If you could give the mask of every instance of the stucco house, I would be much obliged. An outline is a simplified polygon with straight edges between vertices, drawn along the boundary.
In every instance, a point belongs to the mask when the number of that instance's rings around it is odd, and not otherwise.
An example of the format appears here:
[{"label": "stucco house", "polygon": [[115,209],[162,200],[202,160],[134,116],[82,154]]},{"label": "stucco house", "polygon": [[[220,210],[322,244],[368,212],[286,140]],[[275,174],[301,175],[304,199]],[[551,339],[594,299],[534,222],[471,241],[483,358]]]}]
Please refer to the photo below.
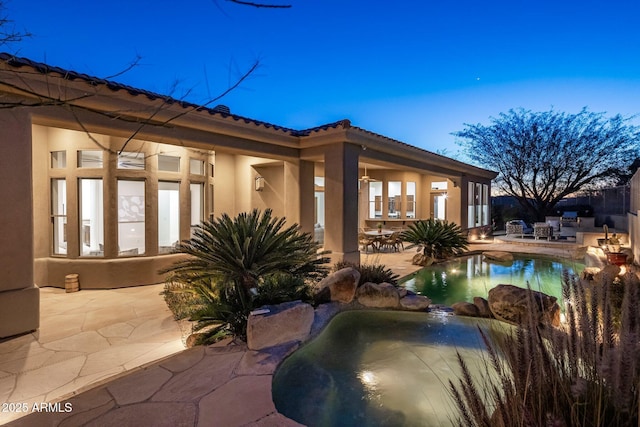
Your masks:
[{"label": "stucco house", "polygon": [[289,129],[236,115],[224,106],[206,108],[128,86],[0,53],[0,195],[3,202],[0,231],[0,339],[39,328],[39,286],[64,287],[66,274],[79,274],[81,289],[135,286],[162,282],[158,270],[177,259],[171,251],[177,241],[190,238],[192,226],[207,218],[267,207],[320,238],[334,259],[359,260],[358,229],[367,225],[404,226],[418,219],[441,218],[458,223],[464,230],[490,224],[490,186],[497,173],[469,165],[357,127],[345,120],[305,130]]}]

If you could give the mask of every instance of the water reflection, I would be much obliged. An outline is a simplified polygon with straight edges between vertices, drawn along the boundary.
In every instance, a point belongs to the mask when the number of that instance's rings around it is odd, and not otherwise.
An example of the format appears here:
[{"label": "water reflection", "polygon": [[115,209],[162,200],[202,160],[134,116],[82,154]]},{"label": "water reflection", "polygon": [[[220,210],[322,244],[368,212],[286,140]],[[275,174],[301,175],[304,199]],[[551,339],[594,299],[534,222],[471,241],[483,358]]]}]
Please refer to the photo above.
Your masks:
[{"label": "water reflection", "polygon": [[286,359],[276,372],[272,389],[274,402],[279,412],[310,427],[331,426],[450,426],[451,404],[448,392],[448,381],[456,379],[461,373],[456,361],[456,350],[463,354],[473,372],[486,362],[478,328],[502,324],[482,319],[467,319],[454,316],[434,316],[430,314],[382,311],[356,311],[338,314],[319,336]]},{"label": "water reflection", "polygon": [[516,255],[512,263],[504,264],[493,262],[487,262],[482,255],[473,255],[423,269],[418,272],[403,283],[406,288],[429,297],[434,303],[450,305],[456,302],[463,301],[472,302],[473,297],[477,296],[486,297],[489,290],[499,284],[511,284],[522,287],[526,287],[528,282],[533,289],[552,295],[560,299],[561,295],[562,275],[564,269],[568,270],[570,274],[579,274],[584,268],[584,264],[576,261],[567,260],[563,261],[549,257]]}]

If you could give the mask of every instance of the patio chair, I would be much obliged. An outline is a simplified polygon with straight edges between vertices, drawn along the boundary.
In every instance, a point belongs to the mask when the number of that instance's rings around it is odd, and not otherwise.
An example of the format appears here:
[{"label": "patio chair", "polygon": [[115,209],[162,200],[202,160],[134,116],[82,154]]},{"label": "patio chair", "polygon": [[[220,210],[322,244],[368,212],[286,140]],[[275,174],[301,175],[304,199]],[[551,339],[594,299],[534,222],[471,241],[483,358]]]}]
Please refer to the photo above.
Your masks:
[{"label": "patio chair", "polygon": [[535,223],[534,224],[534,236],[535,240],[542,238],[549,240],[550,240],[553,234],[552,229],[550,225],[544,222],[537,222]]},{"label": "patio chair", "polygon": [[520,235],[522,238],[524,233],[524,229],[523,225],[517,224],[507,224],[506,227],[506,234],[507,236],[512,235]]},{"label": "patio chair", "polygon": [[401,247],[404,251],[404,247],[402,239],[400,237],[400,232],[393,232],[390,236],[382,238],[381,242],[381,246],[388,248],[391,250],[399,252]]},{"label": "patio chair", "polygon": [[376,238],[372,238],[363,233],[359,233],[358,236],[359,242],[359,246],[366,252],[368,251],[368,247],[371,246],[372,250],[372,251],[376,252],[378,249],[376,243]]}]

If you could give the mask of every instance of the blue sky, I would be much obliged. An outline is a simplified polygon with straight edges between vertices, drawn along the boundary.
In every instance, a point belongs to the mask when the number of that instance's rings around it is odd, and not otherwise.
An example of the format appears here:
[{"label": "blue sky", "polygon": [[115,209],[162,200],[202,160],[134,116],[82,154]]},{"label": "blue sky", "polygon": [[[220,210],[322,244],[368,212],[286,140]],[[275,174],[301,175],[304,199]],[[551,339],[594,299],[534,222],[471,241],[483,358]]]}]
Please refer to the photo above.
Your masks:
[{"label": "blue sky", "polygon": [[243,85],[220,101],[237,114],[301,130],[348,117],[354,125],[433,151],[453,154],[459,149],[450,133],[463,129],[464,123],[489,123],[489,118],[512,108],[576,112],[585,106],[594,111],[628,116],[640,113],[640,31],[637,23],[640,7],[638,0],[436,1],[384,1],[290,0],[291,9],[269,10],[236,5],[224,0],[109,0],[76,1],[6,0],[6,13],[18,28],[33,32],[33,37],[4,49],[11,53],[104,78],[122,71],[138,54],[143,58],[137,67],[114,80],[141,88],[201,103],[222,92],[258,59],[260,67]]}]

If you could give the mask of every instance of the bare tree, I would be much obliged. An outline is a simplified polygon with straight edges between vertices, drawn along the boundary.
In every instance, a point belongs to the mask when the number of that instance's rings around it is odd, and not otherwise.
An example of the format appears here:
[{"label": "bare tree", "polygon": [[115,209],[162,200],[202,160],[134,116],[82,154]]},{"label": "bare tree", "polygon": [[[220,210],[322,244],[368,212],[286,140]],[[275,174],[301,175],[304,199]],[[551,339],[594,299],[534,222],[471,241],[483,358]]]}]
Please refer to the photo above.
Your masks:
[{"label": "bare tree", "polygon": [[626,171],[632,160],[639,155],[640,133],[638,128],[629,124],[630,119],[617,115],[607,119],[603,113],[592,113],[585,108],[575,115],[553,111],[535,112],[519,109],[500,114],[498,118],[492,118],[489,126],[465,124],[465,129],[452,134],[462,139],[460,143],[471,161],[500,173],[495,182],[502,193],[513,196],[536,220],[542,220],[561,199],[579,190],[591,188],[612,183],[621,171]]},{"label": "bare tree", "polygon": [[[103,78],[87,76],[6,54],[0,53],[0,61],[9,66],[0,71],[0,87],[18,96],[0,96],[0,109],[8,109],[30,107],[60,107],[70,112],[78,125],[98,147],[103,150],[120,154],[127,146],[146,126],[167,126],[173,121],[194,111],[209,107],[245,82],[259,67],[259,60],[255,61],[223,90],[203,103],[195,104],[186,101],[190,91],[178,98],[172,96],[177,90],[177,82],[173,84],[172,89],[168,95],[159,95],[140,90],[158,102],[146,111],[105,111],[101,109],[92,108],[85,100],[98,95],[106,87],[122,86],[110,81],[138,66],[141,57],[137,57],[116,74]],[[87,129],[80,118],[82,112],[89,112],[110,118],[136,122],[135,129],[118,150],[115,151],[101,144]],[[27,76],[33,73],[32,66],[46,78],[50,75],[55,74],[70,83],[78,79],[91,80],[92,89],[79,92],[58,83],[54,84],[34,85],[28,82]],[[29,32],[16,30],[13,22],[5,13],[5,2],[0,0],[0,46],[14,44],[31,35]],[[290,5],[264,4],[234,0],[227,1],[253,7],[286,8]],[[185,108],[179,113],[165,113],[175,103],[181,103]]]},{"label": "bare tree", "polygon": [[237,0],[226,0],[232,3],[259,8],[275,8],[279,9],[286,8],[290,8],[293,6],[290,4],[284,4],[262,3],[249,1]]},{"label": "bare tree", "polygon": [[27,37],[30,37],[30,33],[26,31],[20,31],[15,28],[14,23],[4,12],[6,7],[4,1],[0,0],[0,47],[4,47],[2,46],[13,43],[18,42]]}]

